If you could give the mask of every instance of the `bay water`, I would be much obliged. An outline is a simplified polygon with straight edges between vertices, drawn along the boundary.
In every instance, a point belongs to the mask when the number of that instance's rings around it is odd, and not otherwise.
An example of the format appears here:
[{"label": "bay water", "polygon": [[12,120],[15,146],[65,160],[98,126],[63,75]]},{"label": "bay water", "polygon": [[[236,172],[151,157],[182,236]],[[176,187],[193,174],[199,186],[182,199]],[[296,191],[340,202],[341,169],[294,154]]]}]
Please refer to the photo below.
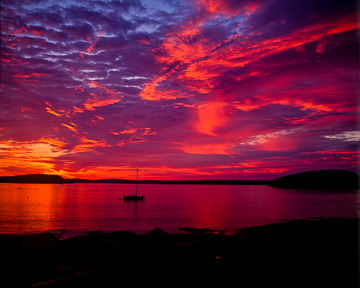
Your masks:
[{"label": "bay water", "polygon": [[30,184],[0,183],[0,234],[21,234],[45,232],[61,233],[68,236],[74,236],[90,231],[114,232],[124,230],[139,233],[146,233],[157,227],[171,233],[178,232],[179,228],[186,227],[222,230],[230,234],[241,228],[285,221],[295,219],[328,218],[336,217],[349,218],[359,217],[359,191],[315,191],[279,189],[261,185],[193,185],[143,184],[139,185],[139,193],[146,195],[145,201],[122,201],[123,195],[135,193],[135,184]]}]

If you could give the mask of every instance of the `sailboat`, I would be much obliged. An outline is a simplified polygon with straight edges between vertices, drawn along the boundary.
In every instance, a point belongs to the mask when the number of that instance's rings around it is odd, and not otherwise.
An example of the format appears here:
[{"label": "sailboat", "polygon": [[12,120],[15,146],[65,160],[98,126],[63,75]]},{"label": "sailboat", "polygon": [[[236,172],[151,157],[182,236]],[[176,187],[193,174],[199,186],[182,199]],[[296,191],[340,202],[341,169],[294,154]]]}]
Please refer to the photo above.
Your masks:
[{"label": "sailboat", "polygon": [[136,189],[135,194],[131,195],[124,195],[123,198],[124,201],[129,200],[136,200],[134,201],[140,200],[144,200],[145,196],[146,195],[138,195],[138,168],[137,168],[136,185]]}]

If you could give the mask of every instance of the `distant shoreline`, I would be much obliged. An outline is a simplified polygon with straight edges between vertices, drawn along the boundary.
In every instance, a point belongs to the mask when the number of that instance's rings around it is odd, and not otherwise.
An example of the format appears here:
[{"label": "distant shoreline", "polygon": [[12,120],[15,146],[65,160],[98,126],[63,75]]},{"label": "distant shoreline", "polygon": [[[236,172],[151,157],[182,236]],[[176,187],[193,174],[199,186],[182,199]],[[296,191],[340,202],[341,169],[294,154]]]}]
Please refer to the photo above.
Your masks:
[{"label": "distant shoreline", "polygon": [[136,183],[141,184],[165,184],[188,185],[265,185],[276,188],[308,190],[358,190],[360,187],[360,176],[356,173],[344,170],[319,170],[317,171],[310,171],[288,175],[271,180],[141,180],[139,181],[123,179],[101,179],[97,180],[79,179],[65,179],[62,177],[57,175],[37,174],[31,174],[15,176],[4,176],[0,177],[0,183],[18,183],[49,184],[68,184],[85,183],[94,184],[98,183],[119,184],[132,184]]},{"label": "distant shoreline", "polygon": [[15,176],[4,176],[0,177],[0,183],[18,183],[49,184],[68,184],[85,183],[94,184],[98,183],[119,184],[165,184],[188,185],[265,185],[276,188],[308,190],[358,190],[360,187],[360,176],[354,172],[343,170],[319,170],[317,171],[309,171],[285,176],[277,178],[274,180],[141,180],[139,181],[123,179],[101,179],[97,180],[77,179],[65,179],[62,177],[57,175],[35,174],[31,174]]},{"label": "distant shoreline", "polygon": [[[60,184],[93,183],[124,184],[134,184],[137,182],[135,180],[120,179],[101,179],[97,180],[79,179],[65,179],[60,176],[56,175],[36,174],[27,174],[29,175],[9,176],[0,176],[0,183],[8,183],[39,184]],[[175,184],[182,185],[180,184],[199,185],[269,185],[271,181],[263,180],[141,180],[137,183],[142,184]]]},{"label": "distant shoreline", "polygon": [[[138,183],[141,184],[175,184],[182,185],[180,184],[191,185],[269,185],[271,181],[261,180],[139,180]],[[134,180],[109,179],[99,180],[91,180],[75,179],[71,179],[66,182],[69,183],[103,183],[126,184],[134,184],[137,182]]]}]

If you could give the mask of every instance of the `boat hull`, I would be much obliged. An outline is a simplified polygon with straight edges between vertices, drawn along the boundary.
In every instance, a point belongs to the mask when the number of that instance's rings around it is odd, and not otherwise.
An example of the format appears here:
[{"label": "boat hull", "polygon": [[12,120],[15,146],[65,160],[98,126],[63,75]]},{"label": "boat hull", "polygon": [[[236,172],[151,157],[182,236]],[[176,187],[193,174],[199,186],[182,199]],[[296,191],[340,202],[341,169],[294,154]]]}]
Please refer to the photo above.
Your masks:
[{"label": "boat hull", "polygon": [[145,196],[143,195],[140,196],[136,195],[124,195],[123,198],[124,201],[132,200],[132,201],[136,200],[134,201],[140,200],[144,200]]}]

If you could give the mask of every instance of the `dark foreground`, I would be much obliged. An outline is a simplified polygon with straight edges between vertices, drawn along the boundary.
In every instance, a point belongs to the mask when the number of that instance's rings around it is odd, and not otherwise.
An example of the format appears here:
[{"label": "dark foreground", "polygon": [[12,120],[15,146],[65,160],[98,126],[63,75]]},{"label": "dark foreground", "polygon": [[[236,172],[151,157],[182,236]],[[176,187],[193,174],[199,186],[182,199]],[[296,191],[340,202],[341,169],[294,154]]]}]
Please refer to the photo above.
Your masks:
[{"label": "dark foreground", "polygon": [[328,219],[326,220],[300,220],[243,229],[237,234],[229,236],[205,230],[187,229],[186,233],[168,234],[158,228],[145,235],[137,235],[131,232],[93,233],[83,236],[60,240],[57,235],[47,234],[20,236],[0,235],[2,262],[5,266],[2,271],[4,276],[0,280],[7,287],[137,287],[154,284],[169,287],[178,286],[182,284],[203,287],[207,285],[226,287],[358,287],[359,255],[358,245],[359,241],[359,219]]}]

